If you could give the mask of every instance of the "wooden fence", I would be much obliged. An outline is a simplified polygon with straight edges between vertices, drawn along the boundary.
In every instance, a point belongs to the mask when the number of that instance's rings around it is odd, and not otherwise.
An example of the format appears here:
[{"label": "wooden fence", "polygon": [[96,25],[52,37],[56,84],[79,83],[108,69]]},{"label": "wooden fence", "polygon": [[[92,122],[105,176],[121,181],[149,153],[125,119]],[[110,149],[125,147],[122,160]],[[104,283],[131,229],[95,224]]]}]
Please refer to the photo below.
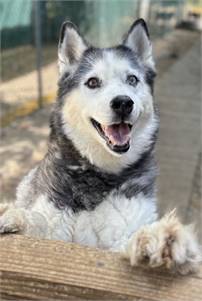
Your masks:
[{"label": "wooden fence", "polygon": [[39,300],[43,301],[48,300],[106,300],[111,301],[115,300],[156,301],[197,301],[202,300],[202,268],[197,275],[181,276],[177,276],[162,270],[149,270],[145,268],[131,268],[128,262],[118,254],[80,246],[78,245],[56,241],[38,240],[17,235],[3,235],[0,239],[0,300]]}]

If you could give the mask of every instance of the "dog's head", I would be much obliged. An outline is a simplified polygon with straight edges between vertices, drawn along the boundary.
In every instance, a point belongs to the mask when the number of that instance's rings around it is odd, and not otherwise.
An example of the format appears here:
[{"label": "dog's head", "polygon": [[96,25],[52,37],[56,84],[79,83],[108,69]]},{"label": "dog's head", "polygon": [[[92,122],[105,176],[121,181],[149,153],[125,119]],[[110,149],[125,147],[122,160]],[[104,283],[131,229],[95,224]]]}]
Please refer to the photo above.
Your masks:
[{"label": "dog's head", "polygon": [[119,46],[110,48],[96,48],[91,46],[83,39],[78,30],[72,23],[66,22],[62,25],[58,50],[60,78],[59,83],[59,98],[62,105],[61,110],[61,115],[64,133],[73,141],[73,143],[83,156],[87,156],[92,163],[96,164],[96,161],[120,159],[129,165],[135,159],[137,155],[147,148],[146,141],[148,142],[156,127],[156,120],[153,105],[153,99],[152,94],[155,69],[152,53],[152,48],[147,27],[144,21],[140,19],[133,24],[123,41]]}]

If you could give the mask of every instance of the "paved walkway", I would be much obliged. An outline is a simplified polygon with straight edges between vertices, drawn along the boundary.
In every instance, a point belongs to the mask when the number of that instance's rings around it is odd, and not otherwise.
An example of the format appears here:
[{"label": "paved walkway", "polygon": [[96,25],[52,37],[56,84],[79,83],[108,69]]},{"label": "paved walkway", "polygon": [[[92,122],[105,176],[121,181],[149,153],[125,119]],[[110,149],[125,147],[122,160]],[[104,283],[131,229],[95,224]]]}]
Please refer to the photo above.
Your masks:
[{"label": "paved walkway", "polygon": [[157,155],[160,167],[160,175],[158,179],[159,199],[161,212],[165,212],[169,209],[177,207],[180,214],[185,221],[197,221],[197,226],[202,235],[202,211],[201,188],[201,171],[200,173],[201,161],[200,157],[201,151],[201,126],[200,122],[201,116],[201,64],[200,41],[197,41],[192,48],[165,73],[162,78],[158,78],[156,93],[157,103],[159,103],[161,120],[160,125],[160,135],[157,150]]}]

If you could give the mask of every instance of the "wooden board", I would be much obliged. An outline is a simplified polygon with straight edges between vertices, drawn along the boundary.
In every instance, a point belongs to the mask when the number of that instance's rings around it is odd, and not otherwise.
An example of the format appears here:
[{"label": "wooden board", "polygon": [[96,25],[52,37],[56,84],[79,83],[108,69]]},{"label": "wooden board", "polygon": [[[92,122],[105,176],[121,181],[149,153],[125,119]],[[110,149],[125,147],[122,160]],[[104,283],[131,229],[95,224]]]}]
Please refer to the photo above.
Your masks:
[{"label": "wooden board", "polygon": [[140,268],[131,268],[128,262],[118,254],[80,246],[73,244],[58,241],[38,240],[18,235],[6,235],[0,237],[0,300],[98,300],[112,300],[167,301],[197,301],[201,300],[202,292],[202,268],[198,275],[182,276],[177,276],[161,270],[151,270]]}]

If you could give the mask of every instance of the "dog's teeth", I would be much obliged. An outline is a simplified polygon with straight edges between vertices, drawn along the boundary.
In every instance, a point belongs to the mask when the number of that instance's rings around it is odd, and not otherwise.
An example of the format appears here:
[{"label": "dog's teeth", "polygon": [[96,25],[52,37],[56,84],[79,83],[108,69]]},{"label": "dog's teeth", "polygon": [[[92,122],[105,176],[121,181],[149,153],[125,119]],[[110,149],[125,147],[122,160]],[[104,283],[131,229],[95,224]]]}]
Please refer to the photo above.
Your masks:
[{"label": "dog's teeth", "polygon": [[103,125],[101,125],[102,130],[105,131],[105,128],[107,128]]}]

